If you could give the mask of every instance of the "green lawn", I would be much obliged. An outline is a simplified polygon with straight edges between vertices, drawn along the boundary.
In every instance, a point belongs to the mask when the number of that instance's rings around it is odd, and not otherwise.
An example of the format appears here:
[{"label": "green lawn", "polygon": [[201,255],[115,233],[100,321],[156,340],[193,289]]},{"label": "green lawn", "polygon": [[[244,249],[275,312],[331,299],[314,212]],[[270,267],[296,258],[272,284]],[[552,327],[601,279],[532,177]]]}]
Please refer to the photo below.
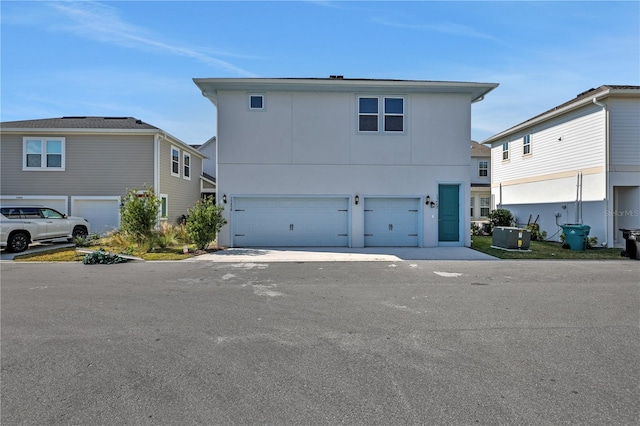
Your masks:
[{"label": "green lawn", "polygon": [[604,248],[590,249],[583,251],[576,251],[568,249],[563,249],[560,243],[550,242],[530,241],[530,252],[517,252],[491,248],[492,240],[492,236],[472,236],[472,249],[503,259],[590,259],[613,260],[628,259],[621,256],[621,249],[608,249]]}]

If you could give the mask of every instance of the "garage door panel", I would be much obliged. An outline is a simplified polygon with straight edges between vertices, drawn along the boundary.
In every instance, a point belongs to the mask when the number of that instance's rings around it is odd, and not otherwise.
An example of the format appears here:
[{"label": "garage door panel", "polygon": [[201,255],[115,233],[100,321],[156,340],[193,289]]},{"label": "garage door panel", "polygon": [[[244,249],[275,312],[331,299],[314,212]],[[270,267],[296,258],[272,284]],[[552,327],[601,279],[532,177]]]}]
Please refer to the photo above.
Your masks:
[{"label": "garage door panel", "polygon": [[73,215],[86,218],[89,222],[91,233],[104,234],[119,228],[119,201],[112,199],[105,200],[95,199],[72,199],[73,209]]},{"label": "garage door panel", "polygon": [[250,197],[234,198],[233,219],[235,224],[234,239],[234,246],[256,247],[261,246],[285,247],[298,246],[348,246],[348,199],[344,198]]},{"label": "garage door panel", "polygon": [[365,216],[364,228],[365,232],[365,246],[374,247],[415,247],[419,246],[418,235],[419,198],[366,198],[364,202]]}]

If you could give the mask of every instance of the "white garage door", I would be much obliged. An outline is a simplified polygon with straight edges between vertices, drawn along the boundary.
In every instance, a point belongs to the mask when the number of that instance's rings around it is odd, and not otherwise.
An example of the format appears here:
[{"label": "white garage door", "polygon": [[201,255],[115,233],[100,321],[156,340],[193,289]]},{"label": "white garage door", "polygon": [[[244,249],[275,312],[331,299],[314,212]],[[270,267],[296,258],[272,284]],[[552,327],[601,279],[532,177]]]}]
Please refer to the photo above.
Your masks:
[{"label": "white garage door", "polygon": [[16,206],[43,206],[52,208],[64,214],[68,213],[67,203],[68,201],[68,196],[2,196],[0,199],[0,204],[7,206],[13,205]]},{"label": "white garage door", "polygon": [[418,247],[418,232],[419,198],[364,198],[364,211],[365,246],[372,247]]},{"label": "white garage door", "polygon": [[293,197],[234,197],[232,201],[232,219],[233,239],[235,247],[314,247],[324,246],[331,247],[348,246],[348,199],[340,197],[325,198]]},{"label": "white garage door", "polygon": [[92,198],[76,197],[72,197],[72,215],[86,218],[89,222],[90,228],[90,233],[105,234],[115,229],[119,228],[119,207],[120,201],[119,197]]}]

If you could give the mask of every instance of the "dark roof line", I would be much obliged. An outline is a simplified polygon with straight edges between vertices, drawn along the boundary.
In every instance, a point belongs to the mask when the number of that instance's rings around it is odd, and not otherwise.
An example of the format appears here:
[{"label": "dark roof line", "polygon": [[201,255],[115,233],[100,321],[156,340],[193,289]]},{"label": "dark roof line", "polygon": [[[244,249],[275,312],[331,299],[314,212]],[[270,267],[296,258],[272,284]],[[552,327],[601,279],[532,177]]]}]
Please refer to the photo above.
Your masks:
[{"label": "dark roof line", "polygon": [[111,117],[89,116],[63,116],[65,117],[4,122],[0,123],[0,128],[49,129],[109,129],[132,130],[160,130],[160,129],[141,120],[134,117]]}]

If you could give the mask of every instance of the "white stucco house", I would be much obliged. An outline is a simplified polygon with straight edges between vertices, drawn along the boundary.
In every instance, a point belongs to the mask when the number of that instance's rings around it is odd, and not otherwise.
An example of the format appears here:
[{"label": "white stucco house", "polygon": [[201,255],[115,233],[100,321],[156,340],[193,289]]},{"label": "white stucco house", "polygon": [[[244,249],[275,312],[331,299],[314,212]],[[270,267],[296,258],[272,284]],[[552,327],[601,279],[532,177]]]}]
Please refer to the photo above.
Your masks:
[{"label": "white stucco house", "polygon": [[470,158],[471,104],[483,99],[497,84],[483,83],[350,79],[334,76],[328,78],[210,78],[194,79],[195,84],[214,105],[217,113],[216,170],[217,202],[225,207],[224,214],[228,222],[218,235],[218,244],[231,247],[326,246],[361,247],[390,246],[432,247],[449,245],[470,246]]},{"label": "white stucco house", "polygon": [[492,158],[491,186],[493,206],[509,209],[521,225],[537,218],[541,229],[547,232],[547,239],[558,240],[562,231],[558,224],[582,224],[591,226],[589,237],[597,237],[599,244],[608,247],[624,247],[625,242],[619,228],[640,228],[640,86],[605,85],[582,93],[565,103],[491,137],[482,142],[491,146]]}]

